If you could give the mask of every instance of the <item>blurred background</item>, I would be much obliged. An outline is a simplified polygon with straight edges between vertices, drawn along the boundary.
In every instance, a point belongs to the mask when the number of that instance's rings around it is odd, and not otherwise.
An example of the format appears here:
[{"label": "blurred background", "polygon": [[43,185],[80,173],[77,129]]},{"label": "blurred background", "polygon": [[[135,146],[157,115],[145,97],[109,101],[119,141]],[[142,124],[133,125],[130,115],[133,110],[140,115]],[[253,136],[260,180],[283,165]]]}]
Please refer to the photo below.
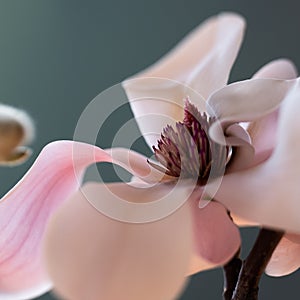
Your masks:
[{"label": "blurred background", "polygon": [[[235,11],[245,16],[248,24],[246,35],[240,54],[232,71],[231,81],[249,78],[257,69],[270,60],[281,57],[289,57],[300,67],[300,49],[299,34],[300,22],[299,13],[300,5],[298,1],[286,0],[245,1],[219,0],[202,1],[196,0],[158,0],[144,1],[134,0],[124,1],[120,0],[104,1],[51,0],[27,1],[1,0],[0,5],[0,101],[27,110],[35,120],[37,131],[37,137],[33,145],[34,151],[33,157],[24,165],[14,168],[0,168],[1,196],[19,180],[31,165],[43,146],[51,141],[61,139],[72,139],[77,120],[85,106],[100,92],[153,63],[171,48],[192,29],[208,17],[222,11]],[[221,270],[213,270],[193,276],[185,292],[178,300],[221,299],[223,279]],[[300,290],[299,283],[300,274],[297,272],[284,278],[272,278],[264,276],[261,285],[260,298],[277,300],[287,296],[287,290],[289,299],[295,299]],[[128,105],[111,117],[114,123],[120,125],[133,117]],[[246,229],[242,231],[244,241],[243,254],[247,253],[257,233],[255,229]],[[103,130],[97,145],[107,148],[111,135],[110,130]],[[105,179],[112,182],[115,178],[113,173],[107,165],[100,169]],[[146,154],[151,153],[142,140],[135,146]],[[37,299],[45,300],[56,299],[53,295],[49,294]]]}]

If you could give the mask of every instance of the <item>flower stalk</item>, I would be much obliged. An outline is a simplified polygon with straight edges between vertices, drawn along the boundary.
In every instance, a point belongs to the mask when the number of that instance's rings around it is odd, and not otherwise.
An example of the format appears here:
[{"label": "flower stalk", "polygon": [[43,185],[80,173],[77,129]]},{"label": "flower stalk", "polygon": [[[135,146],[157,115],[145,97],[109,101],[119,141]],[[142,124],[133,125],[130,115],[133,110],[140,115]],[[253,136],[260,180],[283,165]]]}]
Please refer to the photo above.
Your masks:
[{"label": "flower stalk", "polygon": [[224,275],[224,285],[223,300],[231,300],[238,280],[239,275],[242,265],[242,261],[240,257],[240,248],[239,250],[233,258],[223,267]]},{"label": "flower stalk", "polygon": [[[236,261],[235,263],[235,258],[227,265],[224,268],[227,275],[226,278],[231,274],[231,276],[228,287],[228,295],[224,292],[224,299],[241,300],[258,300],[259,283],[262,275],[276,247],[280,241],[283,236],[284,232],[263,228],[262,228],[259,233],[254,245],[248,256],[244,261],[241,268],[236,285],[235,291],[233,293],[232,298],[229,298],[229,294],[232,290],[231,287],[236,275],[235,271],[236,271],[238,267]],[[230,273],[227,271],[231,269]]]}]

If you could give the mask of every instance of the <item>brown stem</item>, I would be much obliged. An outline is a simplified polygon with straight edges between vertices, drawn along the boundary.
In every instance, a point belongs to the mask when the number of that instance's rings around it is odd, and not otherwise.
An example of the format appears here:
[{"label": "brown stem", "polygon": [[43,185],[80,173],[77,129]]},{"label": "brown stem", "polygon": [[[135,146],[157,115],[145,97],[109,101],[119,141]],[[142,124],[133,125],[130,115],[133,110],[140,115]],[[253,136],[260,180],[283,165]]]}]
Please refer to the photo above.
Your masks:
[{"label": "brown stem", "polygon": [[233,295],[232,300],[258,300],[259,281],[276,247],[280,241],[284,233],[283,231],[278,231],[262,228],[250,253],[246,260],[244,261],[238,280],[236,288]]},{"label": "brown stem", "polygon": [[224,277],[224,285],[223,300],[231,300],[234,291],[237,283],[241,267],[242,267],[242,261],[239,256],[240,252],[240,249],[235,256],[223,267]]}]

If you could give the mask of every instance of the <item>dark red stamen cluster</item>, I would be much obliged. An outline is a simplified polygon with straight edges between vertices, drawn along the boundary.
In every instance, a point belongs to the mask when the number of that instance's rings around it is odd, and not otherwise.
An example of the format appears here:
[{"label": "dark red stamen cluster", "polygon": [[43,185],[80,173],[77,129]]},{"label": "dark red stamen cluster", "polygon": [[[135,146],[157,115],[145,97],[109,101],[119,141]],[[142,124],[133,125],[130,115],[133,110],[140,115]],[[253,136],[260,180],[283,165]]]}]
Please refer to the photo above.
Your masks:
[{"label": "dark red stamen cluster", "polygon": [[[209,176],[217,177],[223,174],[228,152],[227,147],[217,144],[208,138],[208,130],[215,119],[210,117],[205,113],[200,113],[196,107],[188,100],[186,100],[184,110],[184,118],[183,122],[177,122],[175,128],[169,125],[164,128],[157,146],[153,146],[154,153],[157,160],[163,167],[150,163],[155,168],[165,172],[167,174],[175,177],[192,178],[197,178],[199,184],[205,184]],[[214,174],[209,174],[213,171]]]}]

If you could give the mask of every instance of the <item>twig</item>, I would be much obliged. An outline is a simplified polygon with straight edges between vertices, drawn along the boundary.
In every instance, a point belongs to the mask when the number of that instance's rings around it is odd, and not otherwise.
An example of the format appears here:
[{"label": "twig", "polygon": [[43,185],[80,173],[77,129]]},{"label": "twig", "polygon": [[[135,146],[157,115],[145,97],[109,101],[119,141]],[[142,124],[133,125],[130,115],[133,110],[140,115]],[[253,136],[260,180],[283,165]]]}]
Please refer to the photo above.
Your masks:
[{"label": "twig", "polygon": [[283,231],[278,231],[262,228],[250,253],[246,260],[244,261],[232,299],[233,300],[258,300],[259,281],[276,247],[280,241],[284,233]]},{"label": "twig", "polygon": [[223,299],[226,300],[231,300],[234,291],[237,283],[241,267],[242,267],[242,261],[239,256],[240,254],[240,249],[235,256],[223,267],[224,277],[224,286]]}]

